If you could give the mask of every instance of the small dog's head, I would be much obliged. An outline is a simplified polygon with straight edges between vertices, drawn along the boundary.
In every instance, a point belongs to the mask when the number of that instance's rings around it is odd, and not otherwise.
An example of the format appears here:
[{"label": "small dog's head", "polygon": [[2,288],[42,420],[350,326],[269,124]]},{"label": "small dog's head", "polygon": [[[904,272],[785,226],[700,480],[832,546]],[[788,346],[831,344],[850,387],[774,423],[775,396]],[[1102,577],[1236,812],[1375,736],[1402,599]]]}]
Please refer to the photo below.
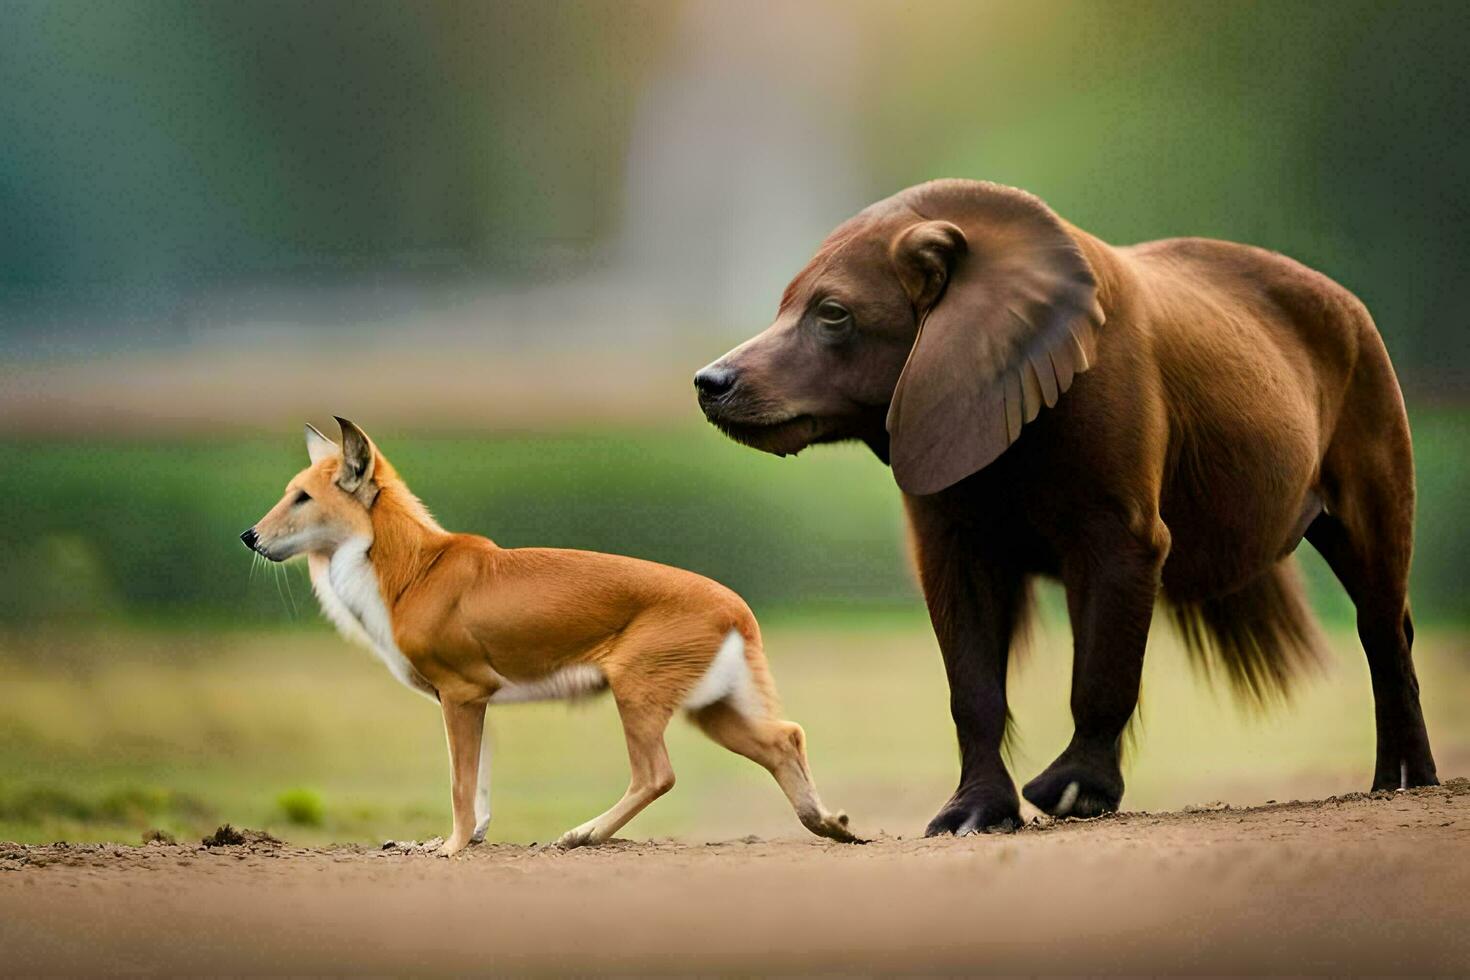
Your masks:
[{"label": "small dog's head", "polygon": [[695,374],[699,402],[708,420],[738,441],[782,456],[816,443],[860,438],[891,463],[901,487],[910,492],[931,494],[994,460],[1044,404],[1052,405],[1090,358],[1091,327],[1102,320],[1093,274],[1077,243],[1057,217],[1039,199],[1015,189],[972,181],[933,181],[878,202],[838,227],[785,290],[773,325]]},{"label": "small dog's head", "polygon": [[240,537],[246,546],[277,563],[302,554],[330,554],[347,541],[372,535],[371,507],[378,493],[386,465],[365,433],[352,422],[338,418],[342,439],[340,447],[309,424],[304,429],[310,465],[290,480],[280,501]]}]

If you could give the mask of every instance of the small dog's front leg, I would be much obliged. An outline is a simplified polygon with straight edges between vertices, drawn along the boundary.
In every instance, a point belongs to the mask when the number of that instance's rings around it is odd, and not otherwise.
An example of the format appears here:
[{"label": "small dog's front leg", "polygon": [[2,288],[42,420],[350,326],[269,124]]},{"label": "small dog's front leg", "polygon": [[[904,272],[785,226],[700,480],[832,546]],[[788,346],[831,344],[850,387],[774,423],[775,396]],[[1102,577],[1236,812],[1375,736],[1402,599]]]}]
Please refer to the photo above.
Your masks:
[{"label": "small dog's front leg", "polygon": [[477,844],[483,842],[491,820],[490,772],[493,749],[488,733],[481,744],[475,807],[476,825],[470,842]]},{"label": "small dog's front leg", "polygon": [[442,856],[452,856],[469,844],[476,829],[475,799],[478,783],[480,753],[487,699],[482,698],[459,700],[440,692],[451,766],[451,796],[453,819],[453,831],[437,853]]}]

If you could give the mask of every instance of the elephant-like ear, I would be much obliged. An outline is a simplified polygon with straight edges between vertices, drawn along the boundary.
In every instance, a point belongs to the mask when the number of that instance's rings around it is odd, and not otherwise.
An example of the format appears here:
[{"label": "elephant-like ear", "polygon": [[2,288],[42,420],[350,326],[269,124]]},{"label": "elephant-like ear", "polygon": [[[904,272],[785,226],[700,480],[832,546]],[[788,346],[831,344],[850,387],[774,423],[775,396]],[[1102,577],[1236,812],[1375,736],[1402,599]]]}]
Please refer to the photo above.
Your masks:
[{"label": "elephant-like ear", "polygon": [[304,431],[306,445],[310,462],[314,464],[319,462],[323,459],[337,455],[340,451],[338,446],[318,430],[311,423],[306,423]]},{"label": "elephant-like ear", "polygon": [[1020,436],[1023,424],[1036,418],[1043,406],[1051,407],[1096,357],[1096,330],[1105,318],[1096,296],[1096,278],[1076,242],[1049,208],[1029,194],[999,185],[959,181],[920,186],[910,204],[917,213],[936,217],[909,226],[895,238],[891,254],[920,319],[919,331],[892,398],[887,418],[891,463],[898,485],[909,494],[937,493],[991,463]]},{"label": "elephant-like ear", "polygon": [[376,460],[376,451],[365,432],[351,421],[336,416],[342,435],[342,463],[336,478],[336,484],[349,494],[360,494],[364,489],[372,486]]}]

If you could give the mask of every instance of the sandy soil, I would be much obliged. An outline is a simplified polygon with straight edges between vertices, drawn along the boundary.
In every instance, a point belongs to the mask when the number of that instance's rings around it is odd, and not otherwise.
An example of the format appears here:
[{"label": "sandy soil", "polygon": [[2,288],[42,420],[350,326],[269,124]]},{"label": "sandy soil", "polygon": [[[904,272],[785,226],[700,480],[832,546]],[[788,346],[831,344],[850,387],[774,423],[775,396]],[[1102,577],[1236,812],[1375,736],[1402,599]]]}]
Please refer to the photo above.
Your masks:
[{"label": "sandy soil", "polygon": [[1211,807],[1035,825],[1013,835],[926,840],[889,837],[859,847],[810,839],[742,840],[705,844],[620,842],[579,852],[488,843],[447,861],[410,845],[305,849],[266,840],[234,846],[0,845],[0,969],[9,972],[371,972],[558,971],[685,972],[805,971],[1455,973],[1470,971],[1470,779],[1431,789],[1280,804],[1245,810]]}]

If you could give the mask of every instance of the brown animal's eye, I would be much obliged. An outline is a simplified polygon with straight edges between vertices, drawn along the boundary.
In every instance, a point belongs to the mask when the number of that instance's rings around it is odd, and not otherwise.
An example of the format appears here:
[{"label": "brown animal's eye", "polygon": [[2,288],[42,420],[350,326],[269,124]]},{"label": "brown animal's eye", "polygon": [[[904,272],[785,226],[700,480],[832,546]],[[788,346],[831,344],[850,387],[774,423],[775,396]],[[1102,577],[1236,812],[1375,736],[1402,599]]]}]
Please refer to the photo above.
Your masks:
[{"label": "brown animal's eye", "polygon": [[293,501],[293,506],[297,506],[306,503],[312,499],[306,491],[300,490]]},{"label": "brown animal's eye", "polygon": [[831,329],[840,329],[846,327],[852,319],[850,311],[840,304],[832,300],[825,300],[817,307],[816,314],[819,321],[824,327]]}]

